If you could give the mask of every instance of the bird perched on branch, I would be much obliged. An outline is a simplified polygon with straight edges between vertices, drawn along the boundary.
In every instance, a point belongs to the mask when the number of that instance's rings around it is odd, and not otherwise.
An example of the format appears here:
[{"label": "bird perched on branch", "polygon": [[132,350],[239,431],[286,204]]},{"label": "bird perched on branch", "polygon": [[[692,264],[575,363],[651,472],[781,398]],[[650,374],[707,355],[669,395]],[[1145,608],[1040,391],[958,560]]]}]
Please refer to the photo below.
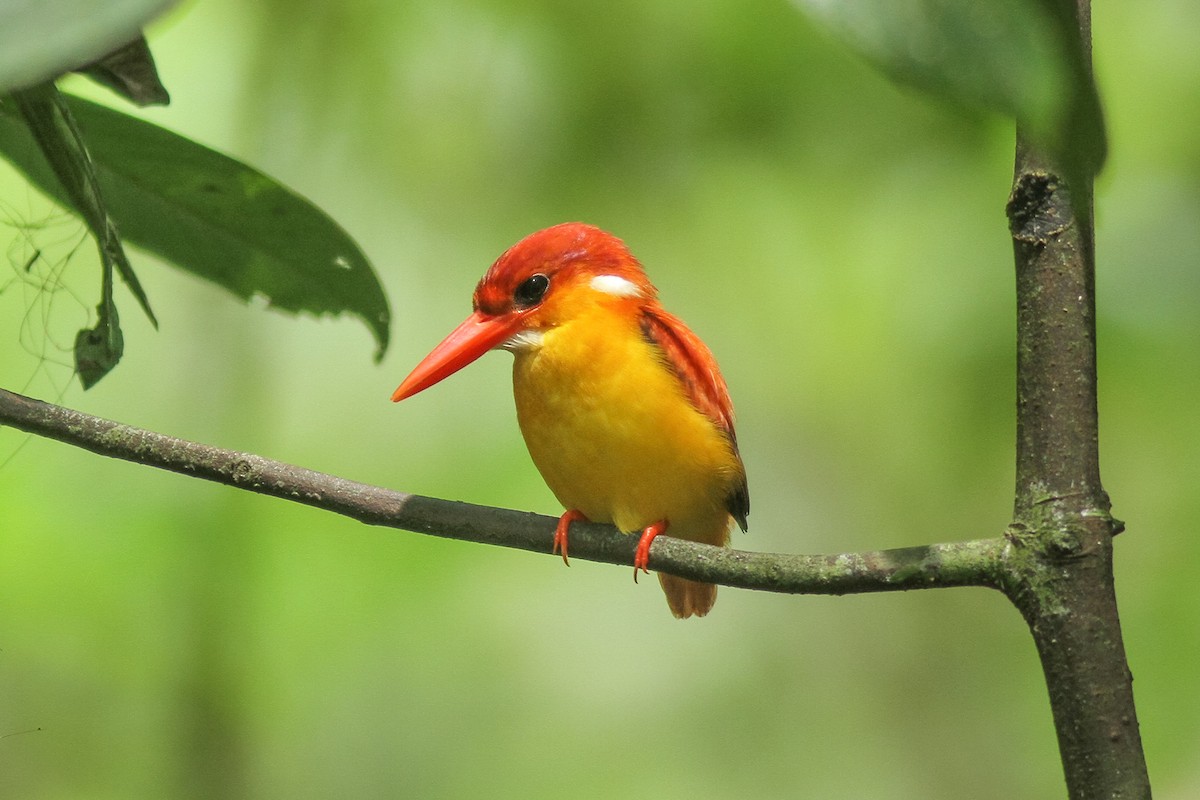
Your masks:
[{"label": "bird perched on branch", "polygon": [[[506,349],[515,355],[513,379],[518,422],[533,460],[552,492],[566,508],[555,531],[554,550],[567,559],[569,527],[575,521],[611,522],[623,532],[641,532],[634,569],[647,572],[651,542],[660,533],[712,545],[727,546],[732,519],[745,531],[749,500],[745,471],[737,448],[731,400],[710,349],[677,318],[665,311],[643,269],[621,240],[601,229],[580,223],[564,223],[533,233],[503,253],[474,289],[473,313],[427,356],[394,392],[393,401],[406,399],[451,375],[492,349]],[[659,578],[674,616],[705,616],[715,603],[716,586],[660,573]]]}]

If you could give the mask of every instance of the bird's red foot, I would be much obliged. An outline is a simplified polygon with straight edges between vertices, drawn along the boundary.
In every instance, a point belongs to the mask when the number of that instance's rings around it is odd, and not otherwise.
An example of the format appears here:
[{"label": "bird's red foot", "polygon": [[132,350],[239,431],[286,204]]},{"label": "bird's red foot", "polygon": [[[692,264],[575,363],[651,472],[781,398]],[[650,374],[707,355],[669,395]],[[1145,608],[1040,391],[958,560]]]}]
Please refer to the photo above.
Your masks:
[{"label": "bird's red foot", "polygon": [[569,509],[561,516],[556,527],[553,543],[552,553],[558,553],[561,548],[561,553],[564,563],[569,567],[568,554],[568,542],[569,526],[576,521],[588,521],[587,517],[580,511],[576,509]]},{"label": "bird's red foot", "polygon": [[651,544],[657,536],[664,533],[669,528],[669,522],[664,519],[649,526],[643,530],[636,551],[634,563],[634,577],[636,584],[639,570],[649,574],[648,564]]}]

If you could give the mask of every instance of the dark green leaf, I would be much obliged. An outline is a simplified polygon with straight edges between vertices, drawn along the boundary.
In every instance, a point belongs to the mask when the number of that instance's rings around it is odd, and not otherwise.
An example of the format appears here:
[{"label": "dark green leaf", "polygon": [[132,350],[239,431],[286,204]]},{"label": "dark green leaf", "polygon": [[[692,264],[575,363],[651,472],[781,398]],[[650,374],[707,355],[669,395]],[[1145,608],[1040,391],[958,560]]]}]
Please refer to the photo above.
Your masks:
[{"label": "dark green leaf", "polygon": [[[245,298],[264,296],[274,307],[320,315],[349,313],[360,317],[376,337],[376,359],[381,358],[388,339],[390,313],[382,288],[361,251],[341,228],[320,210],[268,177],[236,161],[154,125],[77,98],[70,98],[70,106],[89,145],[108,208],[124,239]],[[0,151],[48,194],[62,200],[62,190],[29,139],[28,133],[11,114],[0,113]]]},{"label": "dark green leaf", "polygon": [[14,100],[42,155],[56,178],[67,205],[84,219],[97,243],[104,272],[106,294],[101,305],[111,307],[111,271],[116,268],[156,328],[157,319],[124,251],[120,237],[106,204],[87,145],[80,133],[71,110],[53,83],[46,83],[14,92]]},{"label": "dark green leaf", "polygon": [[27,0],[23,2],[0,2],[0,92],[44,82],[102,57],[124,44],[137,38],[145,24],[173,4],[174,0]]},{"label": "dark green leaf", "polygon": [[1073,25],[1074,2],[1051,0],[795,0],[809,14],[899,83],[912,85],[956,103],[993,110],[1014,117],[1042,147],[1072,172],[1094,174],[1104,160],[1104,127],[1096,90],[1081,50],[1077,26]]},{"label": "dark green leaf", "polygon": [[111,303],[111,282],[107,283],[105,298],[110,302],[102,301],[98,307],[98,321],[95,328],[80,330],[76,337],[74,351],[77,372],[85,390],[89,389],[115,367],[123,353],[123,336],[120,328],[115,305]]},{"label": "dark green leaf", "polygon": [[157,105],[167,105],[170,99],[167,90],[160,80],[152,54],[144,37],[139,37],[97,60],[81,67],[77,71],[108,87],[121,96],[140,106]]}]

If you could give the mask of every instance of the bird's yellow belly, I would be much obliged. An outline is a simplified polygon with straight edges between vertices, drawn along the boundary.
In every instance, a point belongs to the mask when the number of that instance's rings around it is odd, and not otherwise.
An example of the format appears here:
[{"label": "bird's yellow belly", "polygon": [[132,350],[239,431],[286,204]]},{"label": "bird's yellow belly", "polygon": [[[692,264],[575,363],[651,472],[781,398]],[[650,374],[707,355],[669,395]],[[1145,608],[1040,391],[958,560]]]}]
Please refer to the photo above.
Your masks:
[{"label": "bird's yellow belly", "polygon": [[737,459],[726,436],[687,399],[677,377],[663,364],[636,329],[617,335],[582,335],[566,326],[545,332],[541,348],[517,353],[514,369],[514,386],[519,423],[533,460],[553,493],[565,507],[581,510],[592,521],[611,522],[624,531],[636,531],[665,518],[670,524],[669,535],[716,544],[726,544],[730,519],[725,502],[737,477]]}]

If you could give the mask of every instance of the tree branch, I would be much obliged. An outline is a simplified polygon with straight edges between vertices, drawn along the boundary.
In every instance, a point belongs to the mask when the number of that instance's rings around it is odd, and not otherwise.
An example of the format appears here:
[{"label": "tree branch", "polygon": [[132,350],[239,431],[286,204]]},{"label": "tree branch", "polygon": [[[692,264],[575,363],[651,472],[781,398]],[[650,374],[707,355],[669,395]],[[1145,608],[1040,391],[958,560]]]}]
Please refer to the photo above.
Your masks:
[{"label": "tree branch", "polygon": [[[348,480],[246,453],[221,449],[125,425],[0,389],[0,423],[108,456],[320,508],[367,523],[443,537],[551,554],[555,518],[542,515],[412,495]],[[652,547],[650,566],[655,570],[733,587],[796,594],[846,594],[960,586],[1000,587],[1010,544],[1005,537],[868,552],[821,555],[765,554],[719,548],[662,536]],[[610,525],[580,524],[572,525],[571,557],[606,563],[632,565],[638,537],[623,535]]]},{"label": "tree branch", "polygon": [[[1110,516],[1110,501],[1101,484],[1099,470],[1092,189],[1090,174],[1079,176],[1076,185],[1066,186],[1063,169],[1033,146],[1018,122],[1014,183],[1007,209],[1014,246],[1017,294],[1017,453],[1012,555],[1005,592],[1024,615],[1037,646],[1048,688],[1069,794],[1073,798],[1150,798],[1150,787],[1122,638],[1114,586],[1112,537],[1124,527]],[[1056,8],[1069,18],[1063,23],[1077,30],[1081,58],[1090,66],[1090,9],[1088,0],[1062,0]]]}]

